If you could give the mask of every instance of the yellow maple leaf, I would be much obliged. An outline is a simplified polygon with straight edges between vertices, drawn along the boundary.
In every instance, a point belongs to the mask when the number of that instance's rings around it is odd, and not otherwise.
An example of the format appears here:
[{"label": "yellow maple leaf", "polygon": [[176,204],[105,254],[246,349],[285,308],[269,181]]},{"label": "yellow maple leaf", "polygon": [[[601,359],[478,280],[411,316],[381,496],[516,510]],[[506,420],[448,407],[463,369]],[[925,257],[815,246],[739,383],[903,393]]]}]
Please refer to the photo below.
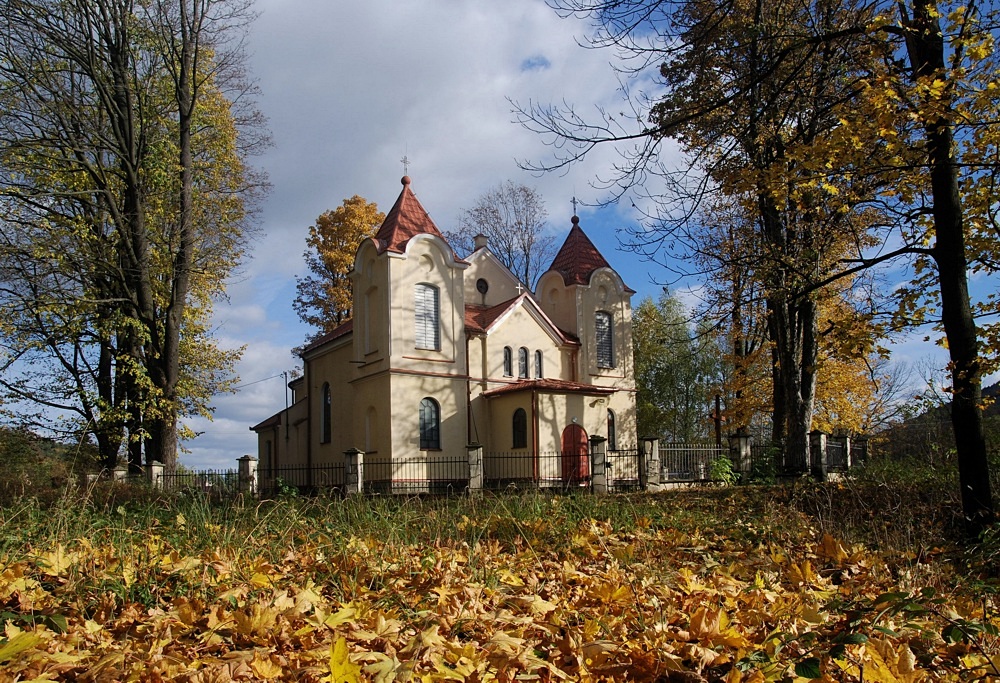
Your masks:
[{"label": "yellow maple leaf", "polygon": [[281,676],[283,669],[279,662],[276,662],[274,657],[266,654],[258,650],[254,654],[253,658],[250,663],[250,667],[255,675],[262,679],[267,680],[275,679]]},{"label": "yellow maple leaf", "polygon": [[360,683],[361,667],[350,660],[348,646],[345,638],[342,636],[335,641],[331,643],[329,664],[330,674],[327,680],[333,683]]}]

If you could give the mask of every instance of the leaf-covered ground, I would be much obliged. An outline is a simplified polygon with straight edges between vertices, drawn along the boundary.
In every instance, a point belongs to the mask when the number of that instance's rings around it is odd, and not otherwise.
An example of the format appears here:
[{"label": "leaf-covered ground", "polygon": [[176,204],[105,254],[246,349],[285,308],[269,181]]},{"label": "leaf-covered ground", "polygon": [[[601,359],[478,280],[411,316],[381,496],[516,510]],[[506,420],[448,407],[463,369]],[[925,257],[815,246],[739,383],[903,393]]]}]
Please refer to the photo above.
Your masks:
[{"label": "leaf-covered ground", "polygon": [[849,681],[1000,680],[996,584],[980,568],[967,567],[954,547],[881,548],[848,541],[770,488],[615,498],[529,496],[443,501],[283,501],[241,506],[184,501],[102,507],[85,501],[42,511],[28,503],[3,510],[0,550],[0,681],[61,680],[217,681],[244,680],[356,681],[516,680],[757,681],[811,679]]}]

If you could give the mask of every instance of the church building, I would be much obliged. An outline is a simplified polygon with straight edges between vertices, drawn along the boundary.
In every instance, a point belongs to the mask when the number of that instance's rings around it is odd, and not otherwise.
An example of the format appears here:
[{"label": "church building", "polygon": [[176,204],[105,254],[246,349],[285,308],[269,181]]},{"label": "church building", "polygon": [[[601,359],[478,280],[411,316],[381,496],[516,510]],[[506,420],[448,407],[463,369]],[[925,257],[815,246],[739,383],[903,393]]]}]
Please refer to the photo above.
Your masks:
[{"label": "church building", "polygon": [[587,237],[575,215],[564,243],[533,293],[492,254],[484,237],[477,238],[474,253],[460,259],[412,192],[410,177],[402,177],[403,189],[377,233],[358,246],[352,272],[354,318],[300,349],[304,373],[289,385],[294,399],[288,408],[252,427],[259,437],[258,469],[261,477],[290,468],[322,469],[343,464],[347,451],[363,452],[365,478],[393,491],[405,482],[452,481],[459,483],[469,448],[481,447],[483,476],[488,481],[563,482],[587,479],[587,452],[594,437],[600,437],[608,451],[637,447],[636,407],[631,330],[631,291]]}]

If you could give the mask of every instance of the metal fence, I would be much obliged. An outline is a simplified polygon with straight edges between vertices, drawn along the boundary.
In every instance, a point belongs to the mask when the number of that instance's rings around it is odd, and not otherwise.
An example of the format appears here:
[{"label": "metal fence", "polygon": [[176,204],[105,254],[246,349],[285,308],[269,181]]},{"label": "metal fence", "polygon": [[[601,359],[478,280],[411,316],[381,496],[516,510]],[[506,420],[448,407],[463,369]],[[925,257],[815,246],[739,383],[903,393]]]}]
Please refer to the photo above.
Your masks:
[{"label": "metal fence", "polygon": [[661,483],[707,481],[711,479],[712,462],[721,457],[728,457],[728,450],[713,444],[683,443],[666,443],[660,445]]},{"label": "metal fence", "polygon": [[834,471],[841,472],[848,470],[848,453],[846,449],[844,441],[840,439],[828,438],[826,444],[826,455],[827,467],[829,471]]},{"label": "metal fence", "polygon": [[635,491],[643,489],[645,484],[644,475],[643,452],[637,448],[625,448],[607,451],[606,459],[607,473],[607,481],[609,490],[618,491]]},{"label": "metal fence", "polygon": [[290,467],[262,468],[258,470],[258,488],[262,496],[272,496],[294,492],[312,495],[324,493],[335,493],[343,490],[346,480],[344,463],[332,464],[317,464],[311,467],[303,466]]},{"label": "metal fence", "polygon": [[364,458],[362,466],[362,479],[365,491],[372,493],[419,493],[444,494],[461,493],[468,487],[469,475],[469,465],[468,458],[434,454],[426,457],[412,458]]},{"label": "metal fence", "polygon": [[170,473],[165,472],[158,475],[157,486],[165,490],[176,492],[183,491],[198,492],[222,496],[233,496],[239,491],[239,476],[237,470],[206,470],[204,471],[181,471]]},{"label": "metal fence", "polygon": [[523,451],[519,452],[489,452],[483,454],[483,487],[490,490],[524,489],[573,490],[589,490],[591,485],[591,467],[589,454],[585,453],[544,452],[540,453]]}]

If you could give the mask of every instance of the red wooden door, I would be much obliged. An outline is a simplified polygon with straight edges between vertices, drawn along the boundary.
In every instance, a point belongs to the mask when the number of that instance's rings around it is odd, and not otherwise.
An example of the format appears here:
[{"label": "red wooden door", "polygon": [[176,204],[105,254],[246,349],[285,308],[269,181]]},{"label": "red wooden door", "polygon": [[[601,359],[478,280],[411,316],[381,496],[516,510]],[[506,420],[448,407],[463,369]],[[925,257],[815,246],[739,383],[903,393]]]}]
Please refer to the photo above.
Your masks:
[{"label": "red wooden door", "polygon": [[585,430],[577,424],[570,424],[564,429],[561,439],[561,449],[562,479],[565,484],[581,484],[587,481],[589,474],[589,462],[588,439]]}]

